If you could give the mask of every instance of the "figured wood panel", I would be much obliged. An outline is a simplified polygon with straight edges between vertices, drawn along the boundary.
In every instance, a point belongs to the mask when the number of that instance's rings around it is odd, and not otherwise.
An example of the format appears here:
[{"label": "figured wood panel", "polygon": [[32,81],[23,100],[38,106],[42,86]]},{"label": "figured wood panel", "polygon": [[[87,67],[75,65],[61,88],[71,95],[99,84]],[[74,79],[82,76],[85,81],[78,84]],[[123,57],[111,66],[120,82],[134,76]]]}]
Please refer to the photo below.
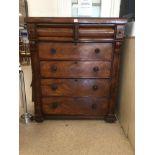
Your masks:
[{"label": "figured wood panel", "polygon": [[74,34],[74,28],[72,24],[68,25],[69,24],[46,24],[39,26],[39,24],[37,30],[36,28],[37,37],[40,41],[40,39],[51,40],[64,41],[69,40],[67,41],[72,40],[73,40]]},{"label": "figured wood panel", "polygon": [[42,96],[71,96],[69,97],[76,96],[74,97],[81,96],[93,96],[100,97],[102,96],[109,97],[110,87],[110,80],[108,79],[42,79],[41,82],[41,88]]},{"label": "figured wood panel", "polygon": [[91,115],[89,116],[95,115],[93,116],[100,115],[104,115],[107,113],[108,107],[108,99],[104,98],[95,98],[91,97],[91,98],[86,97],[82,98],[57,97],[51,97],[47,98],[42,98],[42,102],[43,112],[44,114],[53,115]]},{"label": "figured wood panel", "polygon": [[51,60],[102,60],[111,61],[112,59],[112,44],[110,43],[91,43],[93,44],[88,43],[84,44],[80,43],[76,45],[71,43],[60,43],[62,44],[56,43],[48,43],[42,42],[38,44],[38,50],[40,59]]},{"label": "figured wood panel", "polygon": [[88,24],[86,25],[87,24],[83,25],[81,25],[83,24],[79,25],[79,40],[100,40],[109,39],[113,39],[114,37],[114,27],[109,27],[101,25]]},{"label": "figured wood panel", "polygon": [[69,78],[80,78],[78,77],[87,78],[92,77],[109,78],[110,76],[111,62],[97,61],[41,61],[40,63],[40,67],[41,77],[46,78],[52,77]]},{"label": "figured wood panel", "polygon": [[58,37],[64,36],[67,37],[72,37],[73,35],[73,29],[71,28],[60,28],[54,27],[56,28],[38,28],[37,31],[37,35],[40,36],[50,36],[55,37],[53,36]]}]

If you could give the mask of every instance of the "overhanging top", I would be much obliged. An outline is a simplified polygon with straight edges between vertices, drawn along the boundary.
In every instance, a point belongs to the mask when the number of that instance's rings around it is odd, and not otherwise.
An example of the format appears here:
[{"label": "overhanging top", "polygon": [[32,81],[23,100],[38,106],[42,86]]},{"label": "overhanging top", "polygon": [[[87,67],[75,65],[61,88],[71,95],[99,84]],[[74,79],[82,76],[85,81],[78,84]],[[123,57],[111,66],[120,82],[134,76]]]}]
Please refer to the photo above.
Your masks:
[{"label": "overhanging top", "polygon": [[104,18],[88,17],[90,18],[86,17],[87,18],[83,17],[28,17],[26,18],[25,19],[26,23],[96,23],[111,24],[123,24],[127,23],[127,19],[125,18]]}]

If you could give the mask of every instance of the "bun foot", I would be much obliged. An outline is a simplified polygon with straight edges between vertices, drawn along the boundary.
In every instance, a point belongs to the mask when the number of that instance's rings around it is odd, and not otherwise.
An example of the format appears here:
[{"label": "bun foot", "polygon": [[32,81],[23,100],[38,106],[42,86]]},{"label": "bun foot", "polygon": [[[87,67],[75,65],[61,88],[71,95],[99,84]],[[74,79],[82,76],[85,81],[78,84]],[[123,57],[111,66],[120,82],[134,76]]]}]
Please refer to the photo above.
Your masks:
[{"label": "bun foot", "polygon": [[115,115],[113,114],[109,114],[105,116],[104,120],[108,123],[113,123],[117,120]]},{"label": "bun foot", "polygon": [[44,120],[45,119],[41,116],[35,116],[34,119],[37,123],[42,123]]}]

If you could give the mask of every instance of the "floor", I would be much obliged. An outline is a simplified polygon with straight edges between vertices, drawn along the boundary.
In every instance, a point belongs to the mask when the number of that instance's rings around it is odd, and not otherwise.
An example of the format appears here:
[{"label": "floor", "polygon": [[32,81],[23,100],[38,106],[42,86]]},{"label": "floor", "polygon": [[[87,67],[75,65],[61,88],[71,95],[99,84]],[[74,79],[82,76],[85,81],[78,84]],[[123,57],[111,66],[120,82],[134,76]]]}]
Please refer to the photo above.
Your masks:
[{"label": "floor", "polygon": [[[118,120],[116,123],[110,124],[106,123],[102,120],[52,120],[50,121],[45,121],[42,123],[38,123],[32,122],[27,125],[21,122],[19,127],[20,131],[20,137],[19,141],[20,149],[20,155],[134,155],[133,151],[130,144],[128,140],[125,136],[121,127],[120,126]],[[27,99],[28,107],[28,111],[33,114],[33,104],[31,100],[31,89],[30,85],[31,81],[31,66],[23,66],[22,68],[24,72],[26,87]],[[20,104],[20,115],[23,114],[23,108]]]}]

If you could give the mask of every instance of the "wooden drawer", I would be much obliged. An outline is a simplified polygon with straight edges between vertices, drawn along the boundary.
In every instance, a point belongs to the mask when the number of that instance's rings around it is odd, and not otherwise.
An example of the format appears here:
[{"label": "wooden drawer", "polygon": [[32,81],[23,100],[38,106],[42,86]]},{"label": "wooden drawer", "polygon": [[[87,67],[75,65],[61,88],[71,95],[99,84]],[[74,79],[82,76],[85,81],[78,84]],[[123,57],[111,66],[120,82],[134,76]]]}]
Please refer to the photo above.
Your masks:
[{"label": "wooden drawer", "polygon": [[101,41],[106,39],[109,40],[114,39],[114,28],[116,27],[112,26],[108,26],[100,24],[80,24],[79,27],[79,39],[80,41],[89,40],[97,40]]},{"label": "wooden drawer", "polygon": [[48,60],[102,60],[111,61],[112,59],[112,43],[89,43],[77,44],[77,45],[70,43],[60,43],[62,44],[56,43],[47,43],[43,42],[38,44],[38,48],[39,54],[40,59]]},{"label": "wooden drawer", "polygon": [[51,114],[56,115],[99,115],[103,116],[103,115],[107,114],[108,110],[108,99],[104,98],[86,98],[88,97],[81,98],[77,98],[59,97],[52,97],[48,98],[44,98],[42,99],[42,103],[43,113],[49,115]]},{"label": "wooden drawer", "polygon": [[101,61],[50,61],[41,61],[40,64],[40,69],[41,77],[44,78],[54,77],[61,78],[77,78],[81,77],[90,78],[96,77],[103,78],[109,78],[110,76],[111,62],[105,61],[107,62]]},{"label": "wooden drawer", "polygon": [[36,31],[37,35],[37,38],[40,40],[46,40],[61,41],[71,41],[73,40],[74,30],[73,24],[38,24],[37,27]]},{"label": "wooden drawer", "polygon": [[108,79],[42,79],[41,82],[41,88],[42,96],[71,96],[75,97],[82,96],[90,96],[103,97],[101,96],[109,97],[110,87],[110,80]]}]

